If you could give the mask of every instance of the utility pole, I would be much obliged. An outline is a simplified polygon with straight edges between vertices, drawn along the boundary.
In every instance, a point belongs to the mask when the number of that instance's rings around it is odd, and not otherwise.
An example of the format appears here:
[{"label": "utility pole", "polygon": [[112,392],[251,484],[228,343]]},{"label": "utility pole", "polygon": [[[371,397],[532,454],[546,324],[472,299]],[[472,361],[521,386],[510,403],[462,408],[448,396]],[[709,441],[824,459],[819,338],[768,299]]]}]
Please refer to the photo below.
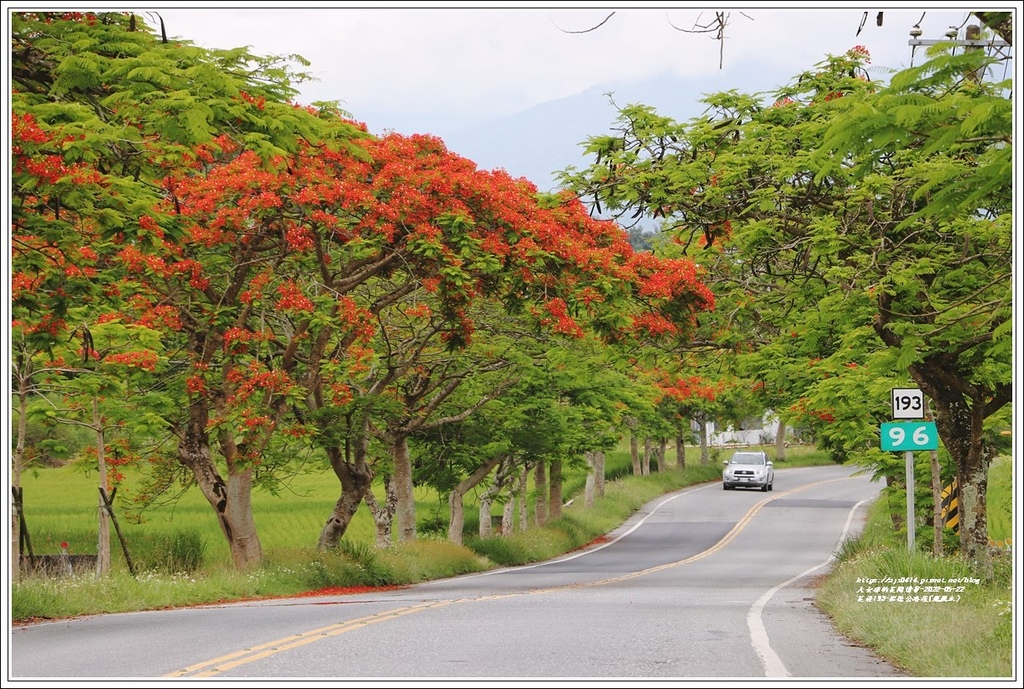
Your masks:
[{"label": "utility pole", "polygon": [[957,40],[958,32],[955,27],[951,27],[946,33],[944,39],[921,39],[922,31],[919,25],[914,25],[910,31],[910,39],[908,43],[913,49],[919,46],[930,46],[942,43],[951,43],[959,47],[968,48],[992,48],[1002,56],[1009,57],[1003,54],[1003,49],[1011,47],[1010,43],[995,37],[985,39],[981,38],[981,29],[979,25],[972,24],[966,27],[964,40]]},{"label": "utility pole", "polygon": [[[912,57],[918,46],[931,46],[939,44],[951,44],[964,50],[975,50],[988,49],[994,52],[1001,59],[1006,60],[1010,58],[1009,51],[1011,44],[995,36],[985,39],[981,38],[981,27],[976,24],[968,25],[965,30],[963,39],[958,40],[958,28],[950,27],[943,39],[921,39],[922,30],[919,24],[915,24],[911,29],[908,44],[912,49]],[[968,76],[975,81],[980,81],[984,75],[979,71]]]}]

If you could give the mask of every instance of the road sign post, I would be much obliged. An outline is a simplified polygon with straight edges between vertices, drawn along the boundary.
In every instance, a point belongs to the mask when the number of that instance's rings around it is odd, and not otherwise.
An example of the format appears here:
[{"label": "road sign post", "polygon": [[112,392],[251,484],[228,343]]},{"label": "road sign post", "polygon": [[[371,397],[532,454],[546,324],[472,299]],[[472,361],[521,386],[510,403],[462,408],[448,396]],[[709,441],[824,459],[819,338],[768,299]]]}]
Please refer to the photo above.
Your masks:
[{"label": "road sign post", "polygon": [[[881,450],[886,451],[904,451],[905,455],[908,551],[913,553],[915,546],[914,475],[913,451],[918,450],[938,450],[937,430],[934,422],[917,421],[913,422],[885,423],[881,424]],[[924,406],[922,402],[917,408],[914,401],[916,397],[910,395],[898,400],[903,412],[909,414],[919,408],[923,416]],[[897,394],[893,390],[893,409],[895,417],[897,410]]]},{"label": "road sign post", "polygon": [[907,544],[908,552],[912,554],[915,550],[916,529],[915,498],[915,485],[913,451],[905,451],[906,496],[907,530]]}]

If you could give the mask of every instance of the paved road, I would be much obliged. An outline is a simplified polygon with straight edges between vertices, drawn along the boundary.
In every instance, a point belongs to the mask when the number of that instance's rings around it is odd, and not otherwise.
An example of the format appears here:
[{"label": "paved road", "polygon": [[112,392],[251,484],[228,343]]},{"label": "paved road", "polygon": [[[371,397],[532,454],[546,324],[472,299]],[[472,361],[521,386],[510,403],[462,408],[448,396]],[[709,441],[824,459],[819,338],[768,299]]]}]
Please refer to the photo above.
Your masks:
[{"label": "paved road", "polygon": [[862,648],[843,639],[812,604],[814,580],[826,572],[830,558],[843,539],[862,528],[865,503],[878,495],[880,486],[844,467],[778,469],[773,492],[750,490],[723,491],[719,482],[686,489],[652,502],[613,533],[606,543],[550,562],[465,576],[374,594],[264,601],[179,610],[97,616],[14,629],[9,645],[12,680],[168,679],[174,678],[361,679],[432,682],[444,679],[499,681],[673,679],[896,678],[901,673]]}]

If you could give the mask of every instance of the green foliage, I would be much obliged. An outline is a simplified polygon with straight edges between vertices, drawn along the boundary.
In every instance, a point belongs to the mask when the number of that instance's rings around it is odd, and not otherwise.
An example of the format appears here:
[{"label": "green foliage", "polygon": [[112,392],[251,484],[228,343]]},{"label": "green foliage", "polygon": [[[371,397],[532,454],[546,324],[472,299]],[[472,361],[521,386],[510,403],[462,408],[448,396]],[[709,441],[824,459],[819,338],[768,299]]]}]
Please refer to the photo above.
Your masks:
[{"label": "green foliage", "polygon": [[[417,533],[425,537],[438,536],[447,536],[447,519],[438,513],[418,520],[416,525]],[[467,522],[467,528],[470,526]]]},{"label": "green foliage", "polygon": [[[53,423],[53,403],[42,399],[33,399],[29,406],[24,441],[27,452],[24,461],[24,468],[35,466],[52,467],[61,466],[94,442],[88,430],[79,426]],[[11,428],[17,428],[20,414],[17,405],[12,405]],[[17,442],[16,434],[12,434],[12,444]]]},{"label": "green foliage", "polygon": [[[925,64],[892,75],[888,83],[866,79],[867,53],[861,48],[828,58],[764,98],[731,92],[708,95],[706,113],[686,123],[676,123],[643,106],[622,107],[615,132],[586,142],[594,161],[588,169],[566,171],[563,181],[595,205],[613,213],[665,218],[664,227],[683,253],[701,258],[716,296],[716,313],[704,316],[704,339],[715,346],[714,365],[720,370],[730,365],[756,388],[758,399],[790,425],[808,430],[837,462],[855,461],[889,474],[876,450],[878,424],[886,418],[887,388],[908,385],[923,388],[952,461],[966,477],[985,461],[980,442],[996,424],[978,423],[1012,402],[1011,354],[1007,342],[1012,316],[1012,105],[1010,83],[990,80],[994,63],[984,50],[953,52],[949,44],[935,47]],[[982,514],[971,542],[984,557]]]}]

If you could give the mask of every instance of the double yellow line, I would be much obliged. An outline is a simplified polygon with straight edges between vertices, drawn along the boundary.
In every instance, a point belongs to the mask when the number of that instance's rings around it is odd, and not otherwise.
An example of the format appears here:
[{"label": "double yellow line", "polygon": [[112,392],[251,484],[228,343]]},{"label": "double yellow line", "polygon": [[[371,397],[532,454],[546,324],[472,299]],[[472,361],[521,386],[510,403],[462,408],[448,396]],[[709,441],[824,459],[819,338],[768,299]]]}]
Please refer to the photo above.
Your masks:
[{"label": "double yellow line", "polygon": [[170,673],[164,677],[210,677],[230,670],[239,666],[265,658],[280,652],[297,648],[330,637],[421,611],[468,601],[472,599],[453,599],[444,601],[434,601],[388,611],[316,629],[286,637],[257,646],[232,653]]}]

